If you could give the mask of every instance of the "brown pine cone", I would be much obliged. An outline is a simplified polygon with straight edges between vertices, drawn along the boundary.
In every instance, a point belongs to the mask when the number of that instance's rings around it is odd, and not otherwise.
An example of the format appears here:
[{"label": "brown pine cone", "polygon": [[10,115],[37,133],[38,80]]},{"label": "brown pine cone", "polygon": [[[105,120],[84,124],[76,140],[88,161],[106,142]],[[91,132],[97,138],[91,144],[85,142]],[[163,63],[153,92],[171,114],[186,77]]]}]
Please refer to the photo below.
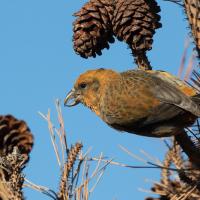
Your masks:
[{"label": "brown pine cone", "polygon": [[11,115],[0,115],[0,158],[1,156],[0,165],[0,180],[1,184],[0,193],[0,199],[4,199],[6,197],[5,199],[18,199],[23,200],[25,199],[23,195],[22,188],[24,181],[24,175],[21,173],[29,159],[29,154],[32,148],[33,144],[33,136],[25,122],[17,119]]},{"label": "brown pine cone", "polygon": [[146,56],[146,51],[151,49],[153,41],[153,36],[155,32],[155,29],[159,28],[162,26],[160,22],[160,16],[157,14],[160,12],[160,8],[157,4],[155,0],[116,0],[116,7],[113,16],[113,22],[112,20],[113,27],[113,31],[119,40],[123,40],[128,44],[131,49],[134,56],[136,62],[140,68],[150,68],[150,64]]},{"label": "brown pine cone", "polygon": [[185,7],[185,11],[188,17],[188,19],[192,32],[193,37],[195,42],[196,48],[198,54],[199,60],[200,58],[200,1],[198,0],[185,0],[184,3]]},{"label": "brown pine cone", "polygon": [[73,30],[74,32],[73,38],[74,44],[74,49],[76,53],[85,58],[87,58],[91,56],[96,57],[96,54],[101,55],[101,50],[105,48],[109,49],[109,45],[108,42],[113,43],[114,41],[112,30],[112,18],[114,10],[113,0],[91,0],[82,7],[81,10],[74,14],[77,18],[73,24],[74,26]]},{"label": "brown pine cone", "polygon": [[13,152],[15,146],[16,147],[17,146],[21,154],[29,154],[32,148],[33,144],[33,136],[30,130],[25,122],[17,119],[11,115],[4,115],[6,116],[1,115],[0,118],[0,156],[4,156],[8,154]]}]

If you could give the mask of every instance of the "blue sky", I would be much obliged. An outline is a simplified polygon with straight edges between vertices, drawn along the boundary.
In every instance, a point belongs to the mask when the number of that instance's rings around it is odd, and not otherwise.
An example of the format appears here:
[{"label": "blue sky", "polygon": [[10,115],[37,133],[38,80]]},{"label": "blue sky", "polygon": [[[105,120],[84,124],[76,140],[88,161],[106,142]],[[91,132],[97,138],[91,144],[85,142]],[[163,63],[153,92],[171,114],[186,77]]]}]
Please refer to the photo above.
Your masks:
[{"label": "blue sky", "polygon": [[[123,71],[134,68],[135,65],[126,44],[117,41],[110,46],[110,50],[104,50],[103,55],[95,58],[84,59],[75,54],[73,50],[72,37],[72,23],[74,19],[71,15],[80,9],[86,1],[40,0],[8,0],[6,1],[0,0],[0,87],[1,95],[0,102],[1,114],[11,113],[18,118],[23,119],[27,122],[33,133],[35,138],[35,145],[31,155],[31,159],[26,170],[27,178],[35,183],[49,187],[56,190],[58,187],[58,180],[60,176],[52,146],[50,140],[46,122],[38,115],[38,110],[46,114],[49,107],[52,112],[52,116],[55,121],[56,115],[54,103],[57,98],[63,100],[66,94],[72,86],[76,78],[84,71],[101,67],[107,68],[111,68],[118,71]],[[144,164],[130,157],[119,148],[119,144],[124,146],[136,154],[141,155],[139,150],[143,149],[155,157],[162,158],[166,149],[162,141],[158,139],[152,139],[129,134],[116,132],[103,123],[96,115],[81,105],[73,108],[64,108],[62,104],[63,112],[68,139],[69,144],[81,140],[85,150],[92,146],[92,155],[99,155],[102,151],[105,156],[113,158],[117,161],[132,165],[142,165]],[[176,75],[179,67],[186,37],[189,30],[184,14],[180,7],[174,4],[160,0],[158,2],[162,8],[161,17],[163,28],[158,30],[154,38],[154,43],[152,51],[148,53],[151,62],[155,69],[160,69],[168,71]],[[90,199],[100,200],[101,198],[108,199],[126,200],[134,198],[140,200],[149,195],[138,190],[138,188],[150,189],[151,183],[146,181],[146,179],[153,180],[158,180],[160,171],[151,169],[127,169],[114,166],[109,166],[106,171],[103,178],[92,195]],[[42,199],[48,199],[47,197],[34,191],[28,189],[24,192],[28,200]]]}]

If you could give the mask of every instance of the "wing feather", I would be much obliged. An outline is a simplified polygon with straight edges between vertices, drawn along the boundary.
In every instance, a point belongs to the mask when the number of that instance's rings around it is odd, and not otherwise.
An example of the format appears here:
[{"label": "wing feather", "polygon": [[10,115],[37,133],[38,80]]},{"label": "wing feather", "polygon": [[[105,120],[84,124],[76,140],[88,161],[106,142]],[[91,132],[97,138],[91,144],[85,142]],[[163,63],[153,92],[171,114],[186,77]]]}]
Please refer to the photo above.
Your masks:
[{"label": "wing feather", "polygon": [[[164,75],[169,73],[150,73],[142,71],[136,70],[131,70],[120,74],[126,79],[129,78],[132,80],[132,84],[134,85],[134,79],[137,78],[142,79],[143,83],[148,87],[151,92],[157,99],[161,101],[162,105],[162,106],[159,105],[158,106],[160,110],[160,115],[162,111],[162,109],[161,109],[164,104],[166,104],[173,105],[178,107],[193,114],[198,117],[200,117],[200,101],[195,101],[189,96],[183,93],[179,87],[181,87],[181,83],[182,81],[175,77],[171,76]],[[175,109],[173,106],[174,113],[175,112],[179,113],[179,109]],[[170,109],[170,106],[166,106],[166,108]],[[166,76],[167,77],[162,77],[162,76]],[[148,86],[150,83],[150,87]],[[173,111],[169,111],[170,113]],[[184,81],[183,84],[185,85]],[[165,112],[164,115],[162,116],[165,116]],[[157,109],[156,107],[155,110]]]}]

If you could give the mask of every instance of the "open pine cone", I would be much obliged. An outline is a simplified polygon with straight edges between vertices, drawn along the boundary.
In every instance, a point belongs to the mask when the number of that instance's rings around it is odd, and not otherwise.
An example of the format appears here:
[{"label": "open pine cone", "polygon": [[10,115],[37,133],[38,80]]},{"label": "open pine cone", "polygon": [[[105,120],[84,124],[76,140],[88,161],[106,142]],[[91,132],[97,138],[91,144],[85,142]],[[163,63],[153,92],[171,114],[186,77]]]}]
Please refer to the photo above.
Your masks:
[{"label": "open pine cone", "polygon": [[155,32],[155,29],[159,28],[162,26],[160,22],[160,16],[157,14],[160,12],[160,8],[157,4],[155,0],[116,0],[116,5],[112,22],[113,26],[113,31],[117,38],[124,41],[128,44],[131,49],[134,56],[135,56],[135,60],[137,64],[140,68],[150,68],[150,64],[147,59],[146,55],[146,51],[151,49],[153,41],[153,36]]},{"label": "open pine cone", "polygon": [[77,18],[73,24],[74,26],[73,30],[74,32],[73,38],[74,44],[74,49],[76,53],[85,58],[87,58],[91,56],[95,57],[97,55],[95,54],[102,55],[101,50],[105,48],[109,49],[109,45],[108,42],[113,43],[114,41],[112,30],[112,25],[111,27],[113,13],[114,9],[113,4],[113,0],[91,0],[91,1],[87,3],[82,7],[80,11],[74,14]]},{"label": "open pine cone", "polygon": [[4,156],[8,154],[13,152],[14,148],[14,147],[18,147],[19,152],[22,154],[29,154],[32,148],[33,144],[33,136],[30,130],[25,122],[17,119],[11,115],[4,115],[6,116],[1,115],[0,118],[0,156]]}]

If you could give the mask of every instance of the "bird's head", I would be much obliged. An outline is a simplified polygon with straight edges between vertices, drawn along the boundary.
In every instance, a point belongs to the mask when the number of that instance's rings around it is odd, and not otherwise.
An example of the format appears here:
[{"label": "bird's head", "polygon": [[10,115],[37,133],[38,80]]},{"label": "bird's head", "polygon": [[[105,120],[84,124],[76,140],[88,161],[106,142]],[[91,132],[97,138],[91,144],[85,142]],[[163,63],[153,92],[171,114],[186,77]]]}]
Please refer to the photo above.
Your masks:
[{"label": "bird's head", "polygon": [[110,79],[111,81],[113,76],[114,77],[119,74],[111,70],[104,69],[100,69],[94,70],[90,70],[80,75],[78,79],[76,81],[73,88],[71,90],[67,95],[64,101],[64,105],[69,107],[74,106],[80,103],[84,104],[85,105],[91,109],[98,114],[99,114],[99,102],[102,91]]}]

